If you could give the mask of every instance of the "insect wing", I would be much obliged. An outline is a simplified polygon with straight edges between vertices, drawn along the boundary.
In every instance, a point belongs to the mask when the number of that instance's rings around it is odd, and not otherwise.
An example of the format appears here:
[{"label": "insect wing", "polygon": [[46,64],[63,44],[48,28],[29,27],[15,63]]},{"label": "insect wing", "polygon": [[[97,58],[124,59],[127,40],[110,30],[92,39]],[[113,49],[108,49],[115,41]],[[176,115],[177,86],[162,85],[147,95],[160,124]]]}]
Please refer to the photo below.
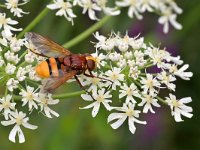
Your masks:
[{"label": "insect wing", "polygon": [[[36,33],[31,32],[27,32],[25,36],[27,40],[31,42],[39,53],[44,56],[51,57],[56,57],[54,58],[60,57],[64,57],[68,55],[73,54],[68,50],[67,50],[58,44],[47,38],[40,35]],[[37,54],[37,52],[33,51],[33,52]]]},{"label": "insect wing", "polygon": [[57,88],[63,84],[68,80],[72,78],[73,76],[77,74],[77,71],[75,70],[70,71],[66,72],[63,76],[57,78],[53,77],[55,78],[52,77],[52,78],[45,79],[43,83],[43,89],[42,87],[41,92],[48,93],[46,92],[50,93],[52,92]]}]

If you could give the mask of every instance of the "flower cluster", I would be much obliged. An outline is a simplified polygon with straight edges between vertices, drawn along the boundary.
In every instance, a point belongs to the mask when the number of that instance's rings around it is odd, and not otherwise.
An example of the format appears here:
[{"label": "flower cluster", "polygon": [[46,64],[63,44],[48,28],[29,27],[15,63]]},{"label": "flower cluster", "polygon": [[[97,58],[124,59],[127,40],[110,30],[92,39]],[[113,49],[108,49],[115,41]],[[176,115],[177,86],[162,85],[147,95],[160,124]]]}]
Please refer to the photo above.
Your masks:
[{"label": "flower cluster", "polygon": [[120,8],[124,7],[128,7],[128,15],[131,19],[135,16],[139,20],[143,18],[142,14],[146,12],[152,12],[156,13],[160,15],[158,22],[164,26],[163,30],[165,34],[166,33],[167,33],[169,29],[169,22],[175,28],[179,30],[183,27],[176,21],[177,15],[182,13],[182,9],[178,7],[174,0],[122,0],[116,1],[113,5],[113,7],[108,6],[108,0],[74,0],[72,3],[71,0],[54,0],[52,4],[47,5],[48,8],[54,10],[58,10],[56,14],[56,16],[64,16],[67,20],[72,22],[73,25],[73,19],[77,17],[76,16],[73,11],[74,7],[78,6],[82,8],[83,9],[82,14],[88,13],[90,19],[93,20],[98,20],[97,14],[98,12],[102,12],[107,15],[114,16],[118,15],[121,13]]},{"label": "flower cluster", "polygon": [[[149,45],[144,43],[144,38],[140,37],[131,38],[127,34],[124,36],[112,33],[108,38],[102,35],[97,32],[94,37],[99,41],[95,44],[97,51],[93,56],[96,58],[98,69],[94,74],[97,78],[86,78],[82,81],[83,85],[87,86],[91,94],[82,94],[82,98],[91,104],[81,109],[87,109],[92,108],[92,116],[95,117],[99,111],[101,105],[105,107],[105,109],[112,112],[108,117],[108,121],[113,129],[116,129],[123,124],[126,119],[128,119],[129,130],[134,134],[136,129],[135,123],[146,124],[146,121],[141,121],[138,119],[140,113],[149,113],[147,112],[155,113],[155,107],[161,107],[161,103],[165,104],[170,106],[172,116],[173,116],[176,122],[183,121],[180,115],[190,118],[192,117],[192,108],[185,105],[193,100],[189,97],[183,98],[179,100],[172,94],[175,92],[176,88],[175,82],[178,77],[184,80],[188,80],[193,76],[192,72],[187,72],[189,65],[183,63],[179,56],[175,57],[165,50],[154,46],[150,44]],[[163,89],[168,89],[169,93],[165,98],[161,98],[160,91]],[[115,95],[118,95],[118,99],[113,99],[111,98]],[[151,68],[157,69],[158,70],[154,73]]]},{"label": "flower cluster", "polygon": [[[113,33],[108,37],[101,35],[97,32],[94,37],[99,41],[95,43],[96,53],[92,54],[95,59],[96,57],[97,70],[92,72],[95,77],[89,77],[82,75],[80,82],[88,92],[80,96],[90,104],[80,109],[88,109],[92,108],[92,116],[94,117],[98,114],[100,107],[104,107],[110,113],[107,119],[113,129],[118,129],[127,119],[130,132],[134,134],[136,130],[135,123],[144,124],[148,122],[140,120],[140,113],[155,113],[155,107],[161,107],[161,103],[168,105],[176,122],[183,121],[182,116],[192,118],[192,107],[185,105],[193,100],[189,97],[179,99],[173,94],[176,90],[175,82],[178,77],[184,80],[190,80],[193,74],[187,71],[189,65],[183,63],[179,56],[175,57],[165,50],[150,44],[145,44],[143,38],[139,37],[132,38],[127,35],[123,36]],[[34,111],[38,111],[50,118],[59,116],[60,115],[49,107],[52,105],[58,104],[59,100],[49,93],[43,93],[40,88],[42,79],[36,74],[35,65],[41,62],[44,58],[31,52],[36,48],[24,38],[21,38],[23,34],[16,35],[17,31],[22,31],[22,28],[17,28],[19,22],[11,17],[21,17],[29,12],[23,11],[20,6],[26,4],[29,0],[5,0],[5,4],[0,6],[9,10],[11,14],[0,12],[0,82],[2,87],[5,87],[5,91],[1,91],[0,104],[0,112],[3,118],[1,122],[2,126],[13,126],[8,139],[15,143],[17,135],[20,143],[24,142],[25,138],[21,128],[22,126],[26,128],[34,130],[38,127],[29,123],[29,116]],[[90,19],[94,20],[98,20],[97,13],[102,11],[107,15],[115,16],[121,14],[120,7],[128,7],[128,16],[132,18],[135,15],[138,19],[142,19],[142,13],[147,12],[155,12],[160,14],[159,23],[164,24],[164,33],[168,32],[170,22],[176,29],[181,29],[181,25],[176,22],[176,18],[182,11],[173,0],[118,0],[112,6],[108,6],[108,0],[73,0],[73,2],[69,0],[54,0],[53,3],[46,6],[50,9],[54,9],[58,10],[56,16],[63,16],[69,21],[73,23],[73,20],[76,16],[73,11],[74,7],[78,6],[83,9],[82,14],[88,13]],[[159,93],[163,89],[168,89],[170,94],[163,96]],[[157,69],[157,73],[152,73],[152,67]]]},{"label": "flower cluster", "polygon": [[[20,31],[23,29],[14,27],[18,24],[18,21],[14,20],[7,16],[7,14],[2,12],[0,15],[0,82],[2,87],[5,86],[5,96],[3,96],[1,91],[0,106],[0,111],[3,115],[3,121],[0,123],[5,126],[14,125],[14,126],[9,135],[9,140],[15,142],[16,135],[20,136],[19,137],[19,142],[22,143],[26,140],[21,129],[21,126],[31,129],[35,129],[38,127],[28,123],[29,119],[28,114],[35,110],[43,113],[47,118],[52,118],[52,115],[58,117],[59,115],[48,106],[55,105],[60,101],[53,99],[51,94],[46,94],[39,92],[38,86],[40,85],[37,81],[41,80],[36,74],[34,67],[34,63],[37,63],[42,59],[29,51],[30,50],[33,49],[33,45],[27,42],[24,38],[20,39],[13,33],[16,31]],[[13,15],[18,17],[22,17],[22,14],[27,14],[18,7],[28,2],[25,0],[21,3],[17,0],[6,0],[5,4],[6,8],[10,10]],[[20,104],[22,109],[22,107],[28,107],[27,113],[20,111]],[[22,98],[18,98],[19,104],[14,95],[18,95]]]}]

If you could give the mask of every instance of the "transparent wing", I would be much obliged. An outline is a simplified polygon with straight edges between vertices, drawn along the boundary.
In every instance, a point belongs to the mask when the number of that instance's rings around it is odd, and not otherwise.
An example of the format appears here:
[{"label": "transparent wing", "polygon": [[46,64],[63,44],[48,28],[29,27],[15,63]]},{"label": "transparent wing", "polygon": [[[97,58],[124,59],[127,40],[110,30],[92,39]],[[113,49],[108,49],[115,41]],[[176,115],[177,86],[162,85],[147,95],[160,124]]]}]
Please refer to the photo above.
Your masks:
[{"label": "transparent wing", "polygon": [[[69,50],[67,50],[58,44],[51,40],[46,37],[44,37],[36,33],[32,32],[29,32],[25,34],[26,39],[33,44],[37,51],[39,51],[40,55],[42,55],[48,57],[53,57],[57,58],[58,57],[62,57],[72,54]],[[37,54],[37,52],[33,51],[33,52]]]},{"label": "transparent wing", "polygon": [[76,70],[72,70],[72,71],[67,72],[62,76],[57,78],[53,78],[52,76],[52,78],[44,79],[43,84],[43,88],[42,86],[41,92],[48,93],[46,92],[51,93],[57,88],[63,84],[68,80],[72,78],[73,76],[77,74],[77,71]]}]

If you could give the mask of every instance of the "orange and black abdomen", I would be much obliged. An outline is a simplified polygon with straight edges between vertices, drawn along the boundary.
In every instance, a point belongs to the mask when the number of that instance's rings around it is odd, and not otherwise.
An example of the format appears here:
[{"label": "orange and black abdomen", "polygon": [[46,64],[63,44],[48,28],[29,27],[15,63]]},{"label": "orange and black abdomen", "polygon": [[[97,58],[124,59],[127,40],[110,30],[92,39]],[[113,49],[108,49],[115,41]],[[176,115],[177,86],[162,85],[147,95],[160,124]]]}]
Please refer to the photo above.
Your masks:
[{"label": "orange and black abdomen", "polygon": [[59,77],[63,75],[63,70],[61,68],[62,64],[62,60],[59,58],[54,58],[52,57],[48,59],[47,60],[40,63],[36,68],[36,72],[40,77],[44,78],[55,77]]}]

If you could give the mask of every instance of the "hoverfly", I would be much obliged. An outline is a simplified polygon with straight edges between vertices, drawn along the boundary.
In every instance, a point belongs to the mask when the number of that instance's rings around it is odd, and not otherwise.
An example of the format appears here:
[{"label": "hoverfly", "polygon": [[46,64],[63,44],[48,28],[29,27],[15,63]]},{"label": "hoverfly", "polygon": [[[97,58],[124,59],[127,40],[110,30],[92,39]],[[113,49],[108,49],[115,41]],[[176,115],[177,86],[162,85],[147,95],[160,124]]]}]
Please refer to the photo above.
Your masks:
[{"label": "hoverfly", "polygon": [[[92,73],[91,71],[95,69],[96,67],[96,60],[92,55],[88,54],[74,54],[68,50],[67,50],[61,46],[49,39],[36,33],[31,32],[27,32],[25,36],[28,41],[32,43],[35,49],[31,51],[37,55],[45,57],[47,57],[47,59],[36,66],[36,73],[42,78],[46,78],[47,80],[43,86],[43,91],[46,92],[51,92],[60,86],[68,80],[74,77],[81,87],[83,88],[83,87],[77,76],[78,75],[83,74],[88,77],[95,77]],[[86,71],[90,72],[89,73],[90,74],[86,74]],[[102,79],[104,78],[99,78]]]}]

